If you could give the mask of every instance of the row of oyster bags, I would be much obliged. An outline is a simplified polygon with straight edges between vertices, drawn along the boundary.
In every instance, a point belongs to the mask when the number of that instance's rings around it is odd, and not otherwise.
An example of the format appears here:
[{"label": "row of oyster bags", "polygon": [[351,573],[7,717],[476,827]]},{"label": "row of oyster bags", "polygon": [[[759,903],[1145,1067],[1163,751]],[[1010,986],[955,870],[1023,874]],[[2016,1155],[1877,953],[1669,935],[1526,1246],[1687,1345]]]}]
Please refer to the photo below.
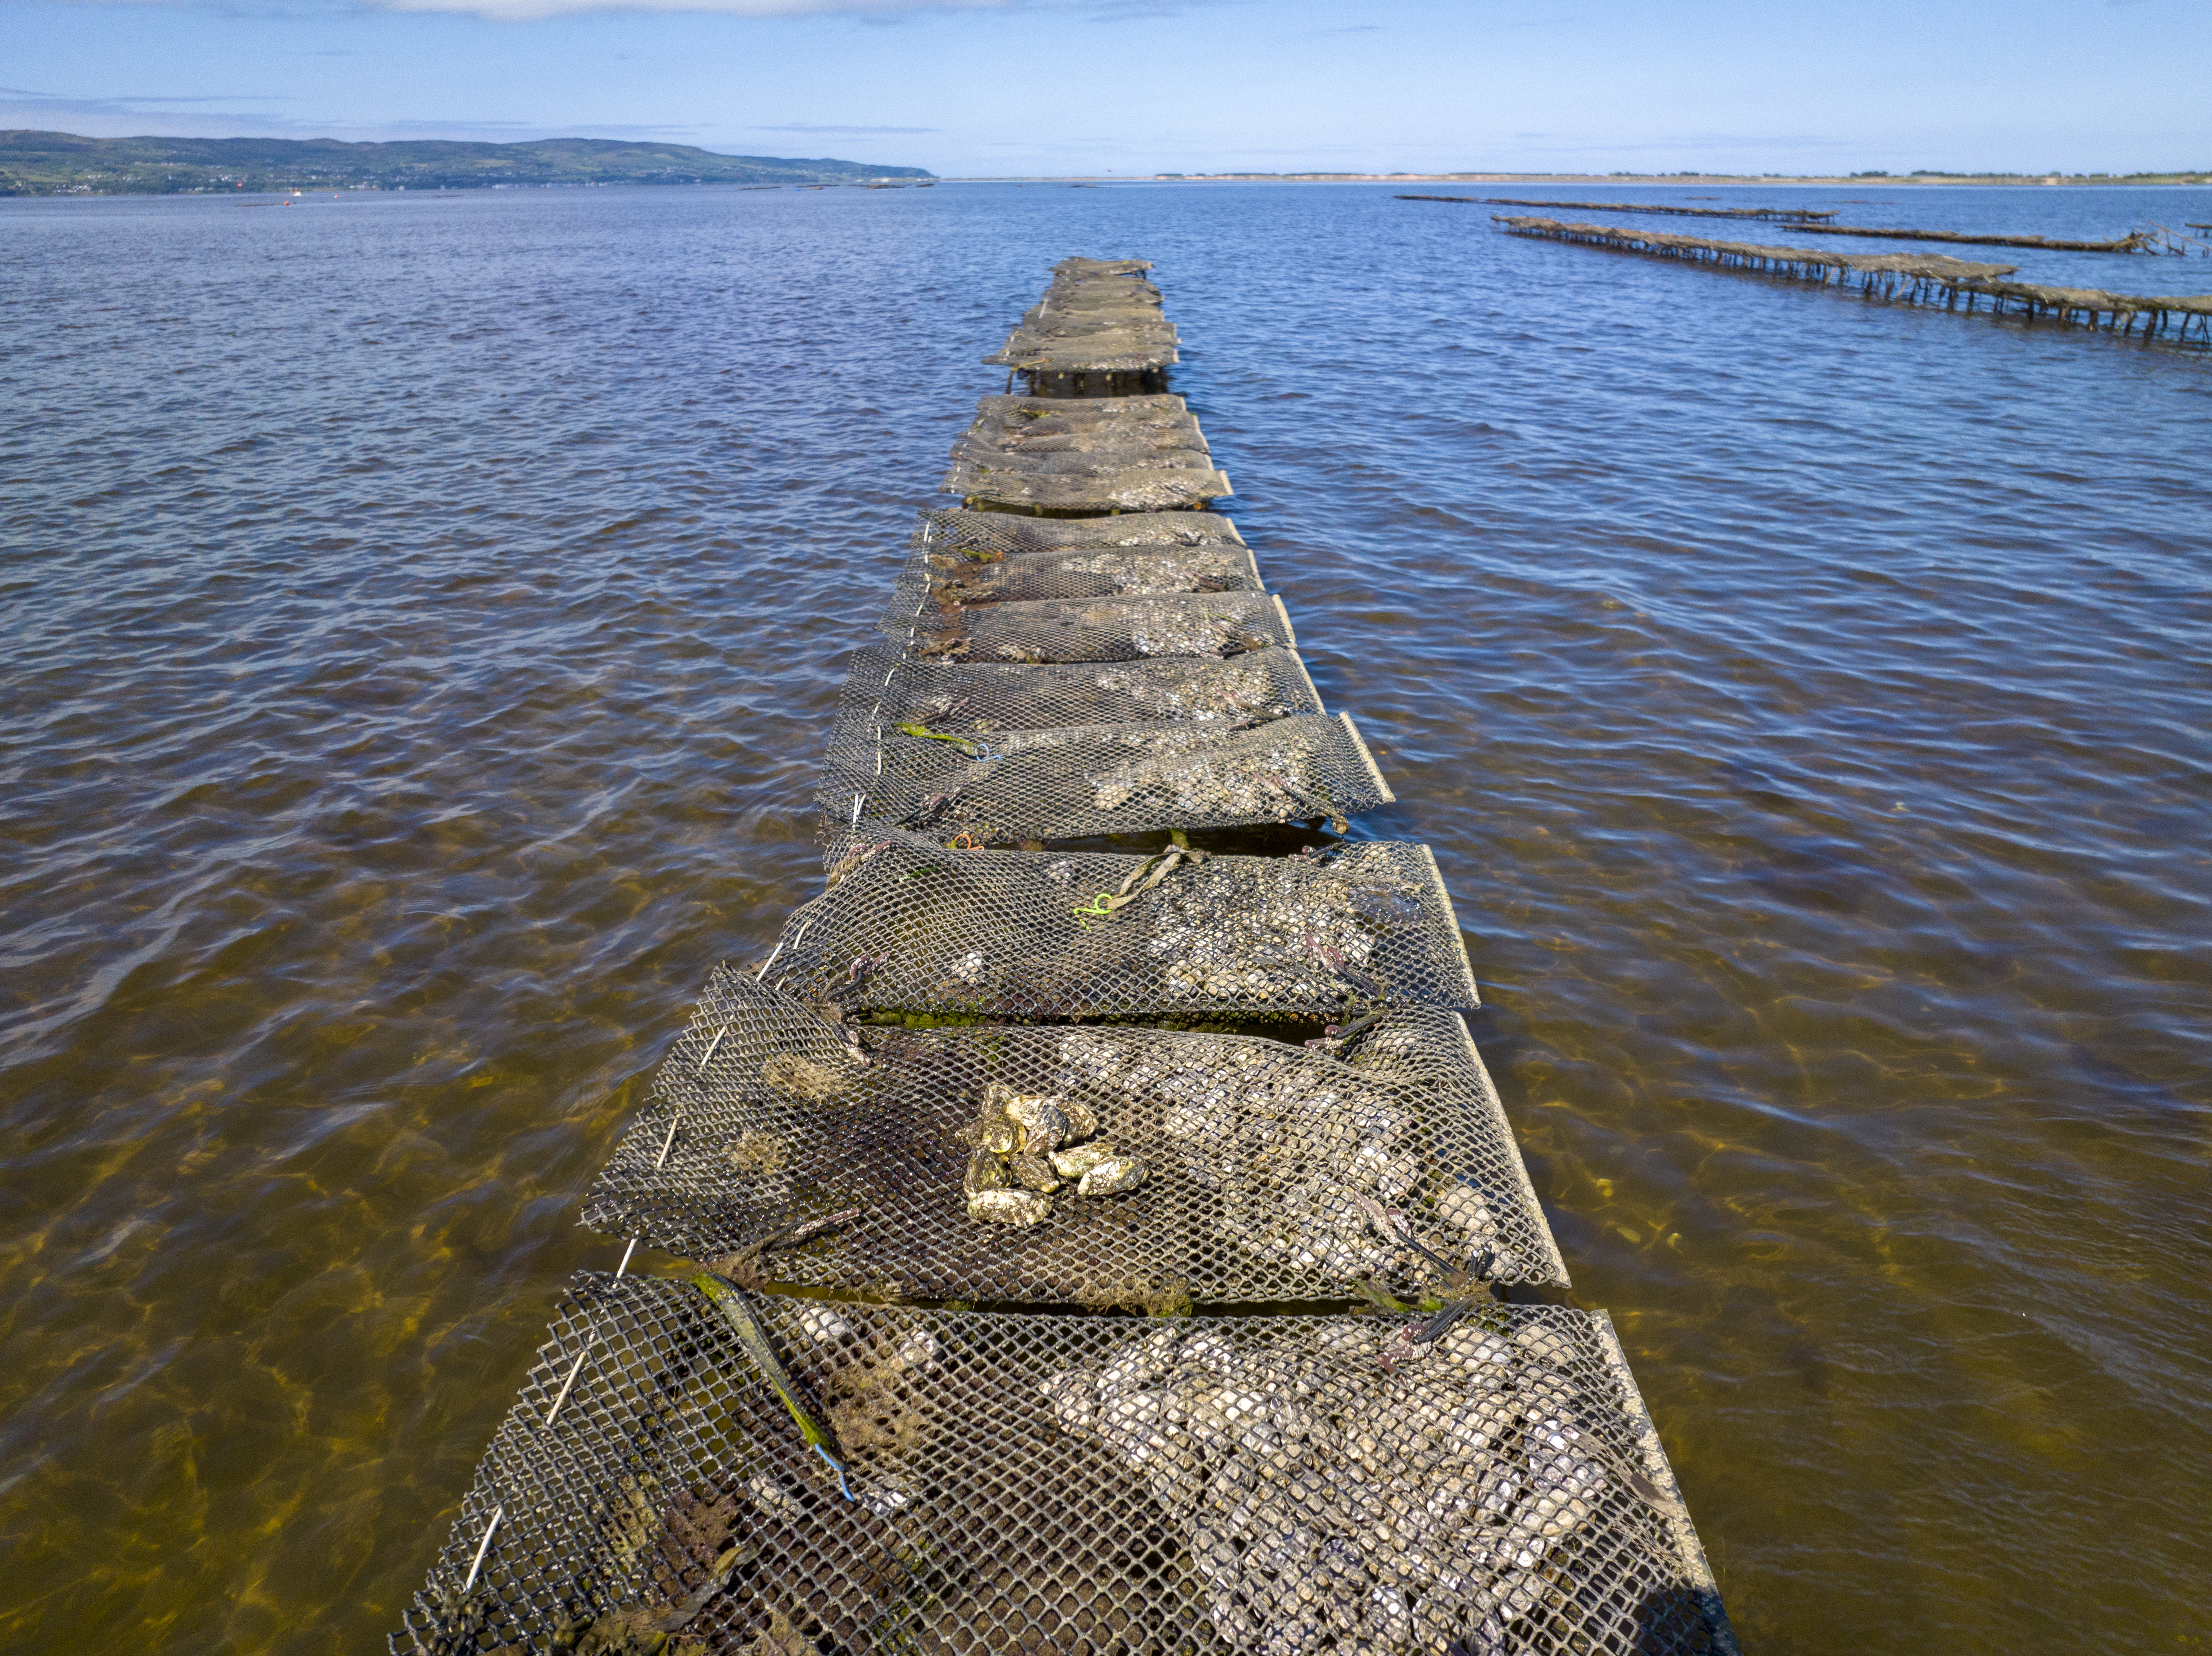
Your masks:
[{"label": "row of oyster bags", "polygon": [[1185,1322],[929,1310],[744,1294],[672,1278],[578,1276],[513,1410],[480,1465],[450,1540],[392,1645],[395,1653],[552,1649],[688,1656],[1062,1650],[1279,1653],[1706,1653],[1734,1650],[1705,1559],[1611,1326],[1602,1316],[1558,1307],[1486,1305],[1433,1342],[1412,1339],[1419,1323],[1389,1316],[1230,1318]]},{"label": "row of oyster bags", "polygon": [[1478,998],[1449,897],[1427,846],[1416,843],[1346,840],[1289,857],[1217,855],[1172,847],[1156,854],[955,851],[925,835],[891,829],[838,840],[827,851],[828,889],[788,919],[764,977],[771,986],[853,1011],[953,1014],[1033,1020],[1109,1017],[1349,1018],[1380,1003],[1473,1009]]},{"label": "row of oyster bags", "polygon": [[1348,818],[1394,799],[1348,714],[1202,723],[1099,725],[973,735],[842,718],[835,731],[817,799],[825,834],[865,826],[908,828],[969,846],[1172,829]]},{"label": "row of oyster bags", "polygon": [[1024,314],[1001,349],[983,359],[988,362],[1029,371],[1122,370],[1154,369],[1176,361],[1176,331],[1161,312],[1159,289],[1134,271],[1059,265],[1042,300]]},{"label": "row of oyster bags", "polygon": [[1389,1010],[1332,1047],[1121,1025],[884,1027],[865,1024],[724,966],[657,1077],[653,1095],[588,1195],[586,1224],[703,1259],[828,1213],[847,1216],[817,1239],[774,1256],[774,1278],[789,1283],[919,1297],[1167,1308],[1210,1303],[1351,1297],[1362,1285],[1442,1301],[1486,1282],[1565,1284],[1565,1272],[1489,1079],[1457,1013],[1429,1006]]}]

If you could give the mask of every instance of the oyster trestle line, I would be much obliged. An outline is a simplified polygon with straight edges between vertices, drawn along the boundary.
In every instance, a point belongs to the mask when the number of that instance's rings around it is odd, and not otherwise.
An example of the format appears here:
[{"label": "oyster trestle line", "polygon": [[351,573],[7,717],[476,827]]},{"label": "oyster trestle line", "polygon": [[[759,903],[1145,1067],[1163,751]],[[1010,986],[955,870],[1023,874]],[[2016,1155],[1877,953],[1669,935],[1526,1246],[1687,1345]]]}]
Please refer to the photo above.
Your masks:
[{"label": "oyster trestle line", "polygon": [[[1352,835],[1351,820],[1395,798],[1352,715],[1323,705],[1285,608],[1218,500],[1231,489],[1186,400],[1166,389],[1179,341],[1145,260],[1067,258],[997,353],[1008,390],[981,398],[943,482],[963,504],[920,514],[872,645],[852,656],[816,798],[825,881],[758,964],[720,966],[584,1202],[584,1223],[628,1245],[614,1273],[578,1275],[392,1647],[395,1653],[817,1656],[1023,1648],[1297,1656],[1733,1655],[1729,1621],[1670,1465],[1605,1314],[1504,1298],[1565,1289],[1569,1272],[1465,1017],[1480,996],[1443,870],[1425,844]],[[672,1275],[628,1274],[641,1244],[687,1262]]]}]

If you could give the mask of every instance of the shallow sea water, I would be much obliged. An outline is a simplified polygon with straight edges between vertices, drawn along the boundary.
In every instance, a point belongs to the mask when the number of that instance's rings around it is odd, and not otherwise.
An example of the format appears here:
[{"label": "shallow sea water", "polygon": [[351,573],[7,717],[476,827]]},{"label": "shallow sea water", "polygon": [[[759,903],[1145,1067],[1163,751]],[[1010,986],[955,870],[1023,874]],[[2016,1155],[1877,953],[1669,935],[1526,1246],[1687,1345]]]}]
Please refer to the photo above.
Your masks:
[{"label": "shallow sea water", "polygon": [[[1188,345],[1177,379],[1241,493],[1233,506],[1332,705],[1355,713],[1402,801],[1356,829],[1434,843],[1489,1004],[1476,1024],[1584,1302],[1615,1317],[1748,1651],[1905,1653],[2209,1649],[2207,1077],[2212,360],[2063,331],[1889,306],[1779,282],[1504,237],[1480,208],[1395,202],[1384,187],[939,188],[932,191],[505,192],[253,206],[228,200],[0,203],[0,593],[8,619],[0,834],[0,1511],[9,1649],[376,1649],[428,1567],[568,1273],[618,1253],[574,1225],[579,1199],[715,960],[757,957],[819,880],[807,805],[836,687],[975,397],[1004,383],[978,362],[1066,252],[1152,256]],[[1867,189],[1802,199],[1854,219],[2085,235],[2212,215],[2212,191]],[[2161,292],[2212,290],[2212,260],[1990,253],[2029,277]],[[1668,226],[1770,241],[1784,229]]]}]

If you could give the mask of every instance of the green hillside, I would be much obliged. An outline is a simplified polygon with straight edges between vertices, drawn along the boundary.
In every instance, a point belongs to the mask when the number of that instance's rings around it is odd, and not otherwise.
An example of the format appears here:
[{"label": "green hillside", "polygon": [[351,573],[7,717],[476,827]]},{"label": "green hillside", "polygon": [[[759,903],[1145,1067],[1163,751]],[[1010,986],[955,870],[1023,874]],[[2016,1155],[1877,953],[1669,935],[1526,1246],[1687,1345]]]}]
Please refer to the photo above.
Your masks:
[{"label": "green hillside", "polygon": [[423,141],[380,143],[252,138],[210,139],[155,136],[100,139],[58,132],[0,130],[0,195],[131,194],[349,188],[416,189],[594,184],[843,184],[930,179],[923,169],[833,160],[726,155],[686,145],[568,138],[510,143]]}]

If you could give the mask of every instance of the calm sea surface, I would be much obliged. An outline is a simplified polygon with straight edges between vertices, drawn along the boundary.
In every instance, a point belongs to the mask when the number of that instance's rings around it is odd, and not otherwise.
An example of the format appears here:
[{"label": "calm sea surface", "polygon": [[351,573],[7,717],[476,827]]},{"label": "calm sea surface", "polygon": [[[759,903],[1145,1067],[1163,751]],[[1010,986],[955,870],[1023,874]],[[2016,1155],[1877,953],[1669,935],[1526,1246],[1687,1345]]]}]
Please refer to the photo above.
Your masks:
[{"label": "calm sea surface", "polygon": [[[569,1272],[617,1256],[575,1224],[578,1200],[714,961],[759,955],[819,878],[806,807],[837,684],[975,397],[1004,384],[978,362],[1066,252],[1151,256],[1188,344],[1178,379],[1240,492],[1234,508],[1334,705],[1356,712],[1402,800],[1358,830],[1434,843],[1490,1005],[1477,1024],[1584,1302],[1615,1315],[1748,1650],[1761,1653],[2210,1650],[2212,749],[2205,732],[2212,621],[2212,360],[1498,234],[1483,208],[1397,203],[1384,187],[942,187],[924,192],[635,191],[0,204],[0,520],[6,788],[0,794],[0,1644],[15,1650],[377,1650],[437,1548]],[[2087,235],[2212,217],[2212,191],[1907,190],[1734,194],[1843,208],[1850,220]],[[2048,278],[2154,293],[2212,290],[2212,260],[1952,251]],[[1773,241],[1784,229],[1670,225]]]}]

